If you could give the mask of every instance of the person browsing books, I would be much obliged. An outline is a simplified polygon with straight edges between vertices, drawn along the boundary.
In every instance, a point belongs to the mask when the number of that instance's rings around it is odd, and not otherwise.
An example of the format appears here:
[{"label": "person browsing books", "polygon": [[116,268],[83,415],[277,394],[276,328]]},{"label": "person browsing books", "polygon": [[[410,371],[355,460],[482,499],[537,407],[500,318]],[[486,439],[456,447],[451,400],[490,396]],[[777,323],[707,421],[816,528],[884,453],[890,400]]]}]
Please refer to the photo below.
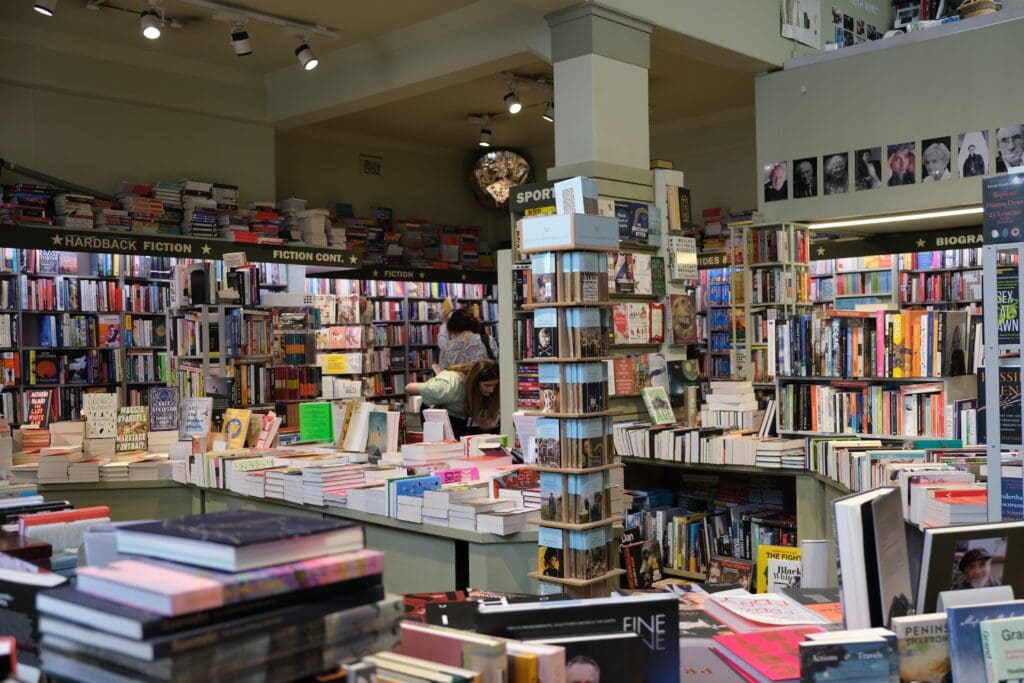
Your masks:
[{"label": "person browsing books", "polygon": [[497,364],[490,360],[482,360],[472,363],[451,366],[426,382],[407,383],[405,390],[408,395],[421,395],[425,406],[447,409],[456,438],[466,435],[494,429],[498,426],[500,418],[498,389],[500,373]]},{"label": "person browsing books", "polygon": [[497,341],[486,333],[480,321],[466,308],[459,308],[452,311],[445,324],[441,326],[438,337],[438,345],[440,350],[439,364],[442,369],[461,364],[466,364],[488,359],[492,361],[496,361],[498,350]]}]

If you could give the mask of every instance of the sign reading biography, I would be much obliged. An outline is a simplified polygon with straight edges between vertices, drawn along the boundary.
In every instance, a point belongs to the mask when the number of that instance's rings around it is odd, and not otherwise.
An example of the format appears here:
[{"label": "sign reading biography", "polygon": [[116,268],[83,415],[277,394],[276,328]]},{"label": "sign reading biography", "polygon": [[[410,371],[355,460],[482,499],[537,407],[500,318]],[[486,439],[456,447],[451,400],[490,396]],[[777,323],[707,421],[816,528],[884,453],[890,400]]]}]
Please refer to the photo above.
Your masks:
[{"label": "sign reading biography", "polygon": [[1019,173],[988,178],[983,181],[983,204],[984,210],[983,227],[985,244],[995,244],[1019,242],[1024,241],[1024,174]]}]

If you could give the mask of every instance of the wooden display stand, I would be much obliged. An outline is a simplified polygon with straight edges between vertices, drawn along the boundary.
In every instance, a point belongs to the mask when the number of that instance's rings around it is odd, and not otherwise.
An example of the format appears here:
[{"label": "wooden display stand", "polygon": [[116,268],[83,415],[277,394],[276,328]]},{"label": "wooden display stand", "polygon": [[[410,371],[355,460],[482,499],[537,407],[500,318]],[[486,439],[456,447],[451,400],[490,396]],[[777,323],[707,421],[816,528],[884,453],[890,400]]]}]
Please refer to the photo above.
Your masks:
[{"label": "wooden display stand", "polygon": [[[539,521],[537,570],[528,574],[541,582],[541,593],[565,593],[578,598],[607,596],[613,583],[624,571],[616,567],[612,528],[622,517],[612,513],[610,470],[622,466],[613,462],[611,416],[619,412],[608,409],[608,333],[610,325],[606,260],[599,247],[579,244],[574,232],[556,245],[549,240],[542,249],[531,246],[532,221],[551,221],[551,216],[522,219],[522,251],[555,266],[537,274],[532,299],[522,308],[533,313],[536,328],[551,328],[550,356],[529,359],[538,364],[541,380],[542,409],[527,414],[539,416],[537,431],[537,461],[532,467],[541,473],[542,513]],[[604,264],[581,272],[563,266],[579,262]],[[615,222],[614,218],[585,216],[590,223]],[[571,224],[579,224],[582,215],[574,215]]]}]

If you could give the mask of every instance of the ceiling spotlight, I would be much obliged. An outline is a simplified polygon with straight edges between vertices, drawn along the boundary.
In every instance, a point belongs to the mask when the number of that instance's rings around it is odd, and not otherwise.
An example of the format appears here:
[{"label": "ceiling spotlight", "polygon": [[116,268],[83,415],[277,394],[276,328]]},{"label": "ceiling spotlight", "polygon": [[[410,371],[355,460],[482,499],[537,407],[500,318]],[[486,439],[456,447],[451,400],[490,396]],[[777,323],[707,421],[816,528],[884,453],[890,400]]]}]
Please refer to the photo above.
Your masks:
[{"label": "ceiling spotlight", "polygon": [[55,15],[56,8],[58,0],[36,0],[33,5],[33,9],[40,14],[47,17],[51,17]]},{"label": "ceiling spotlight", "polygon": [[491,130],[485,126],[488,124],[485,124],[484,127],[481,127],[480,132],[478,143],[479,147],[487,148],[491,146]]},{"label": "ceiling spotlight", "polygon": [[306,41],[304,41],[295,49],[295,53],[300,63],[307,72],[317,68],[319,62],[317,58]]},{"label": "ceiling spotlight", "polygon": [[553,123],[555,114],[554,105],[553,101],[548,101],[543,112],[542,117],[544,120],[550,123]]},{"label": "ceiling spotlight", "polygon": [[150,40],[155,40],[161,37],[161,26],[162,22],[157,12],[152,9],[148,9],[140,13],[140,20],[143,36]]},{"label": "ceiling spotlight", "polygon": [[240,57],[252,54],[249,36],[244,26],[240,23],[235,23],[231,30],[231,44],[236,55]]},{"label": "ceiling spotlight", "polygon": [[522,105],[515,89],[513,88],[504,96],[504,102],[510,114],[518,114],[522,109]]}]

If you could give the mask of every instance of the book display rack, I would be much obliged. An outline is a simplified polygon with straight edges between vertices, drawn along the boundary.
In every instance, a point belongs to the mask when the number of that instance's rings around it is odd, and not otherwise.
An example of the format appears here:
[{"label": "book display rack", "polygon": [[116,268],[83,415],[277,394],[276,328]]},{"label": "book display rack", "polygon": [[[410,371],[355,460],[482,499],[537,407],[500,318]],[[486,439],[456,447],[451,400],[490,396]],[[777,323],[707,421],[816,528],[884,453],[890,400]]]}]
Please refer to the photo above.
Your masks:
[{"label": "book display rack", "polygon": [[[594,215],[597,207],[596,183],[580,177],[555,184],[556,206],[560,213],[523,218],[520,251],[530,259],[532,278],[529,300],[523,307],[532,317],[533,345],[541,399],[539,409],[526,414],[538,416],[535,469],[539,470],[542,508],[539,522],[537,570],[528,575],[539,580],[542,593],[567,593],[578,598],[607,595],[612,580],[625,572],[614,567],[612,526],[622,518],[613,513],[611,471],[622,466],[614,462],[611,439],[613,411],[609,409],[607,364],[609,317],[607,250],[599,248],[603,237],[613,244],[619,239],[616,219]],[[571,212],[574,224],[590,209],[594,235],[555,235],[556,247],[544,242],[557,227],[555,220]]]}]

